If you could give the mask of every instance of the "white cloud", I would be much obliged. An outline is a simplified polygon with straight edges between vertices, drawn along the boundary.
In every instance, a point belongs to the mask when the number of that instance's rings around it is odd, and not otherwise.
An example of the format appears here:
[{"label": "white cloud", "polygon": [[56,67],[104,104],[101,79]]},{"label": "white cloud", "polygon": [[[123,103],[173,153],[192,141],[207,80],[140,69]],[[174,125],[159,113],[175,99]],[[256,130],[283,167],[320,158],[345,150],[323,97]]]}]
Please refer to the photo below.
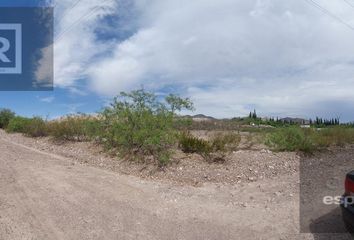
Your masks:
[{"label": "white cloud", "polygon": [[[280,0],[217,0],[154,0],[148,1],[136,0],[132,6],[137,14],[130,18],[137,28],[134,35],[123,41],[109,42],[96,41],[94,30],[99,26],[98,18],[115,13],[116,6],[110,1],[92,1],[88,4],[83,4],[62,20],[59,28],[64,29],[71,24],[74,16],[79,16],[98,4],[107,7],[67,34],[55,46],[55,77],[57,85],[67,87],[75,85],[78,79],[88,79],[88,83],[92,90],[102,95],[113,95],[121,91],[139,87],[143,85],[154,90],[170,87],[190,95],[195,100],[198,111],[222,117],[248,113],[251,106],[255,106],[265,114],[301,115],[324,114],[337,109],[328,109],[318,106],[326,102],[354,102],[354,95],[349,92],[354,86],[354,44],[354,32],[343,24],[326,15],[305,1],[293,0],[286,1]],[[324,7],[354,26],[354,9],[342,2],[316,0]],[[110,52],[104,57],[96,57],[100,52]],[[63,1],[68,7],[70,1]]]},{"label": "white cloud", "polygon": [[48,103],[52,103],[55,99],[55,97],[53,96],[45,97],[41,98],[37,96],[38,99],[42,102]]},{"label": "white cloud", "polygon": [[38,64],[38,68],[36,72],[35,73],[37,81],[36,84],[37,84],[42,87],[52,87],[53,85],[53,47],[51,46],[47,46],[41,50],[41,54],[42,56],[39,60]]},{"label": "white cloud", "polygon": [[56,33],[54,38],[55,42],[54,47],[54,70],[55,86],[64,87],[71,87],[76,86],[76,82],[87,77],[87,73],[86,71],[88,66],[95,63],[94,60],[96,56],[110,48],[109,44],[96,42],[95,31],[99,25],[99,21],[106,16],[112,14],[112,13],[116,7],[116,1],[100,1],[96,0],[84,1],[74,7],[73,6],[73,1],[69,0],[60,0],[57,5],[58,10],[55,16],[55,31]]}]

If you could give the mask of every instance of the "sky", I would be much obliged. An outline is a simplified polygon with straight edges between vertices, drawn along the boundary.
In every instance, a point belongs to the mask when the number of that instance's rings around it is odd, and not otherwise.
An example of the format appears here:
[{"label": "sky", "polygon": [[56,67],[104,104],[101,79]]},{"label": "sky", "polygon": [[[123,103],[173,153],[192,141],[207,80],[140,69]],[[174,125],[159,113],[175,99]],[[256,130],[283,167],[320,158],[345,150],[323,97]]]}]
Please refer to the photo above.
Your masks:
[{"label": "sky", "polygon": [[142,87],[162,96],[173,92],[191,98],[195,104],[196,112],[220,118],[246,115],[255,108],[260,116],[298,117],[311,118],[317,117],[339,117],[343,121],[354,121],[354,0],[216,0],[60,0],[51,2],[35,0],[3,0],[0,6],[53,6],[55,11],[54,58],[54,92],[0,92],[0,107],[7,107],[24,116],[37,115],[50,118],[77,112],[93,113],[106,106],[110,99],[122,91],[128,91]]}]

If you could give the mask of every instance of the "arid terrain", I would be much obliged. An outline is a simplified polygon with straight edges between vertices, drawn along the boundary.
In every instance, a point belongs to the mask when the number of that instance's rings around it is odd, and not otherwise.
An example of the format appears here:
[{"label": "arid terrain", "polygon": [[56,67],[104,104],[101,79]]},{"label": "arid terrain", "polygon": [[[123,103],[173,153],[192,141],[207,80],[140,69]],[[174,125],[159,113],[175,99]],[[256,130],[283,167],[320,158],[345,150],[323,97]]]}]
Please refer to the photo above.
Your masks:
[{"label": "arid terrain", "polygon": [[[26,138],[19,134],[7,134],[1,130],[0,135],[0,239],[194,239],[350,239],[347,234],[300,234],[299,213],[299,164],[302,157],[294,153],[274,153],[266,149],[251,149],[234,151],[227,159],[225,163],[206,163],[196,155],[184,156],[164,169],[158,169],[150,164],[134,163],[106,155],[94,143],[56,143],[47,138]],[[352,157],[353,149],[348,149],[341,153],[331,152],[331,163],[336,161],[336,154]],[[342,185],[337,185],[338,192],[342,191]],[[323,154],[321,159],[329,155]],[[342,227],[340,221],[337,226]]]}]

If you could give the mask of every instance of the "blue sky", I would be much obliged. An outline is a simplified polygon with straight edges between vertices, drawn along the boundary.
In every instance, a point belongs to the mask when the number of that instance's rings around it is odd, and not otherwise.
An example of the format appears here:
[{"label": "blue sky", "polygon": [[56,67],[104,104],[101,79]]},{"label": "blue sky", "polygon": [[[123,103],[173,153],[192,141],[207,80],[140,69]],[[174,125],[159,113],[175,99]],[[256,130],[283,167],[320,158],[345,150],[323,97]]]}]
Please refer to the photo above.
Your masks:
[{"label": "blue sky", "polygon": [[[97,95],[92,92],[88,94],[86,93],[78,93],[72,90],[72,88],[65,88],[57,87],[52,91],[4,91],[0,92],[0,107],[5,107],[14,110],[17,114],[27,116],[40,116],[52,119],[67,114],[79,112],[93,113],[100,110],[105,105],[107,100],[103,97]],[[2,1],[0,4],[1,7],[27,7],[50,6],[54,6],[46,1],[30,0],[20,0],[12,1]]]},{"label": "blue sky", "polygon": [[[351,92],[354,88],[354,8],[345,1],[314,0],[318,4],[332,13],[331,17],[306,0],[217,0],[106,0],[81,0],[75,6],[73,0],[60,0],[51,4],[55,6],[54,80],[55,88],[54,92],[0,92],[0,106],[11,108],[20,114],[28,116],[35,115],[54,117],[78,111],[90,113],[99,110],[115,95],[121,91],[128,91],[142,86],[161,95],[174,92],[193,99],[197,112],[218,117],[230,117],[246,115],[255,107],[262,116],[325,117],[340,117],[342,121],[354,121],[354,96]],[[1,6],[35,6],[39,1],[20,0],[14,1],[1,1]]]}]

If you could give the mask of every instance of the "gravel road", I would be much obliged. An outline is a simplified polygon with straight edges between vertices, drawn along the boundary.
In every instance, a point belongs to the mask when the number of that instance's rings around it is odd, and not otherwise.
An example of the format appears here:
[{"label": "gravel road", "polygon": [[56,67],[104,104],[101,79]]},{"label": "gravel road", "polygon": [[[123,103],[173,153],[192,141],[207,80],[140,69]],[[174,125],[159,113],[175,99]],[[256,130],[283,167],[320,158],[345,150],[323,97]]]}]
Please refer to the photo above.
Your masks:
[{"label": "gravel road", "polygon": [[205,184],[201,187],[183,186],[147,180],[77,163],[69,158],[43,151],[0,137],[0,240],[33,239],[37,240],[64,239],[160,239],[213,239],[217,240],[230,239],[331,239],[307,234],[299,234],[299,177],[298,173],[260,181],[248,183],[242,186],[232,185]]}]

